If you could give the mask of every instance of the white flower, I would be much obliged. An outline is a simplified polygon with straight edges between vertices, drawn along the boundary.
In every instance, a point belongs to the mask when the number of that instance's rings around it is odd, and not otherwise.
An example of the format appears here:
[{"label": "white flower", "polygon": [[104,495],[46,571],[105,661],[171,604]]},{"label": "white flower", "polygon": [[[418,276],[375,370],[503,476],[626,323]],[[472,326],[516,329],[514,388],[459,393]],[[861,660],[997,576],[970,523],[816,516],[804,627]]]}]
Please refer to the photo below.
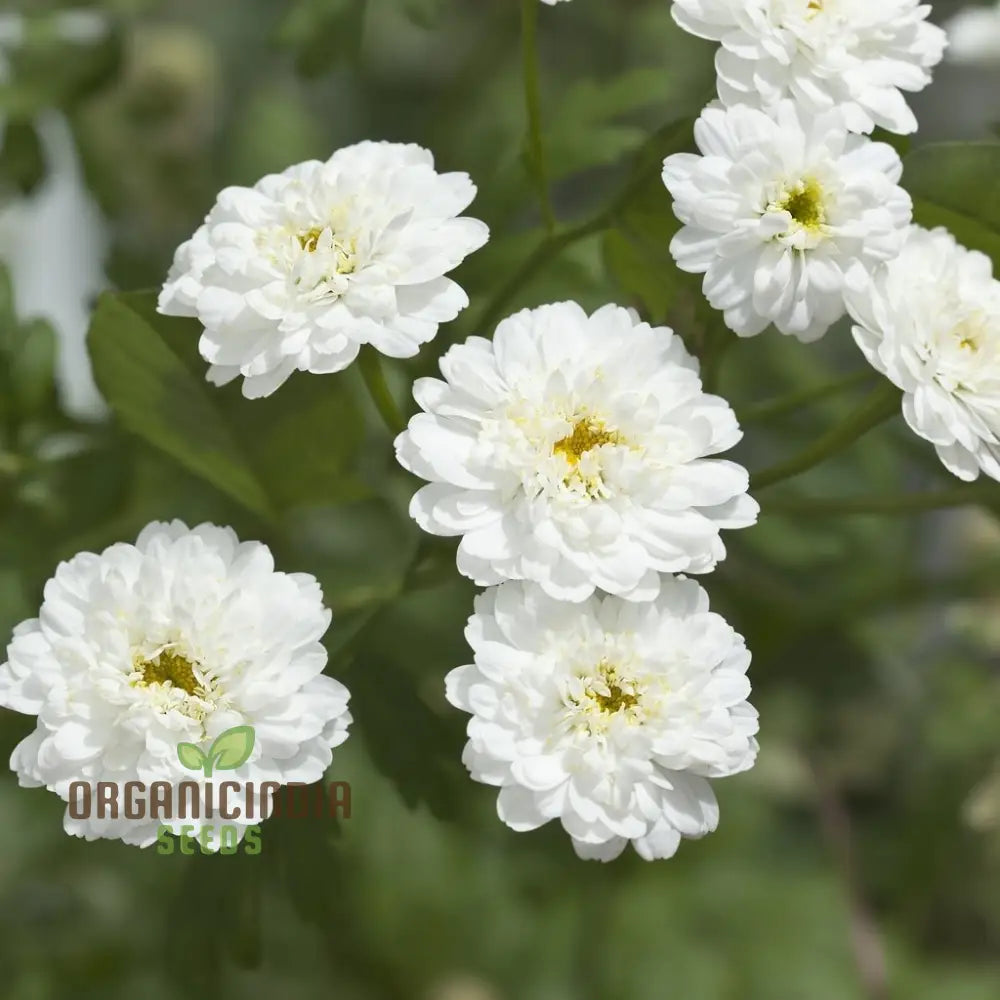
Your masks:
[{"label": "white flower", "polygon": [[766,108],[787,97],[798,101],[808,116],[841,106],[850,130],[869,133],[876,125],[897,133],[914,133],[918,124],[901,91],[921,91],[931,80],[930,68],[940,61],[947,41],[943,30],[925,21],[931,8],[917,0],[675,0],[671,11],[678,24],[695,35],[722,42],[716,57],[719,95],[726,105],[747,104]]},{"label": "white flower", "polygon": [[243,375],[243,394],[251,399],[272,394],[296,369],[316,373],[337,372],[351,363],[365,343],[392,357],[410,357],[435,336],[440,323],[453,320],[469,302],[462,288],[444,275],[489,239],[484,223],[457,215],[472,202],[477,189],[465,173],[437,174],[431,153],[415,145],[365,142],[337,151],[326,163],[310,161],[262,179],[252,188],[230,187],[221,192],[204,225],[178,251],[158,303],[161,313],[197,317],[205,328],[199,349],[211,366],[207,377],[219,385]]},{"label": "white flower", "polygon": [[[176,521],[148,525],[134,544],[114,544],[101,554],[83,553],[60,565],[46,587],[39,617],[19,624],[0,670],[0,705],[38,717],[37,728],[16,747],[10,762],[24,787],[45,786],[68,802],[72,781],[128,783],[205,781],[201,774],[183,769],[176,754],[179,742],[202,743],[237,725],[254,726],[256,743],[249,762],[225,775],[239,782],[315,782],[331,763],[331,749],[347,738],[349,692],[337,681],[322,674],[327,655],[319,640],[331,621],[316,580],[309,575],[276,573],[269,548],[259,542],[240,543],[232,530],[204,524],[192,530]],[[66,832],[89,839],[106,837],[146,847],[156,838],[158,822],[151,819],[74,819],[66,810]],[[178,831],[185,822],[164,823]]]},{"label": "white flower", "polygon": [[976,7],[966,7],[947,22],[945,27],[949,40],[948,59],[954,63],[989,64],[1000,62],[1000,1],[992,8]]},{"label": "white flower", "polygon": [[709,572],[726,553],[718,529],[752,525],[759,507],[746,493],[749,474],[731,461],[705,459],[732,447],[742,437],[734,414],[724,399],[704,394],[695,363],[673,332],[640,322],[633,311],[607,305],[589,318],[576,303],[568,302],[521,312],[500,323],[492,343],[476,336],[450,349],[440,362],[446,380],[418,379],[413,393],[422,409],[396,441],[397,457],[403,466],[430,482],[415,495],[409,510],[424,530],[440,535],[461,535],[457,568],[482,586],[516,578],[536,581],[552,596],[571,601],[585,600],[596,588],[641,601],[657,595],[660,572]]},{"label": "white flower", "polygon": [[1000,481],[1000,281],[993,278],[991,260],[982,253],[966,250],[944,229],[929,231],[913,226],[900,256],[871,275],[859,270],[848,275],[847,304],[856,323],[854,337],[869,362],[903,391],[903,415],[914,432],[934,444],[941,461],[958,478],[971,482],[982,472]]},{"label": "white flower", "polygon": [[472,714],[463,760],[475,780],[500,787],[497,812],[513,830],[526,832],[558,818],[581,857],[611,861],[630,842],[646,860],[673,856],[682,837],[700,837],[716,828],[720,814],[709,780],[749,769],[757,756],[757,711],[748,703],[750,655],[742,638],[721,617],[709,611],[707,594],[691,580],[668,578],[654,603],[631,603],[614,597],[594,598],[581,605],[555,601],[532,585],[508,583],[480,595],[466,632],[476,663],[453,670],[446,679],[449,702]]},{"label": "white flower", "polygon": [[785,101],[770,113],[744,106],[705,108],[695,126],[695,138],[703,155],[675,154],[665,160],[663,180],[674,199],[674,212],[685,225],[672,240],[671,251],[681,270],[705,274],[702,288],[712,307],[724,311],[727,326],[741,336],[757,335],[771,322],[782,332],[808,342],[820,338],[843,314],[843,274],[856,261],[872,266],[897,254],[911,217],[911,199],[897,183],[903,169],[898,155],[890,146],[847,132],[838,110],[813,117]]}]

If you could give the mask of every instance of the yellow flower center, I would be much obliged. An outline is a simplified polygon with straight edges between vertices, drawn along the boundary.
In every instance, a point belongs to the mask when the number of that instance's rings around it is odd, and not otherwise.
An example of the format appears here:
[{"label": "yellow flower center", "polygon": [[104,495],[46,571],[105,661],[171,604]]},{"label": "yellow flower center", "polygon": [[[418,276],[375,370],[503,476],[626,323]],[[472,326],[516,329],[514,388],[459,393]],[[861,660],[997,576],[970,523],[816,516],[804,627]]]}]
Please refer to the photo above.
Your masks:
[{"label": "yellow flower center", "polygon": [[801,227],[814,232],[820,229],[827,221],[822,189],[816,180],[812,178],[800,181],[789,190],[781,200],[768,208],[779,211],[787,211]]},{"label": "yellow flower center", "polygon": [[574,705],[586,711],[591,717],[591,722],[584,725],[593,733],[595,724],[601,730],[605,724],[597,722],[595,715],[608,718],[619,713],[624,713],[631,723],[640,721],[632,710],[640,706],[640,692],[636,683],[626,678],[619,677],[617,667],[603,659],[598,665],[596,678],[586,680],[582,697],[569,699]]},{"label": "yellow flower center", "polygon": [[607,680],[608,694],[593,692],[590,696],[603,714],[611,715],[623,710],[631,709],[638,705],[639,699],[635,694],[625,691],[615,680]]},{"label": "yellow flower center", "polygon": [[318,243],[323,231],[321,228],[314,227],[307,231],[298,234],[298,240],[303,250],[311,253],[316,251]]},{"label": "yellow flower center", "polygon": [[557,441],[553,446],[553,454],[562,454],[571,465],[576,466],[584,454],[601,445],[621,443],[621,437],[617,432],[609,431],[599,422],[587,418],[578,421],[570,434]]},{"label": "yellow flower center", "polygon": [[961,349],[976,353],[980,350],[987,335],[985,319],[981,313],[977,313],[965,319],[954,328],[953,334]]},{"label": "yellow flower center", "polygon": [[137,683],[146,686],[154,684],[169,685],[181,689],[190,695],[202,695],[204,692],[195,675],[193,663],[170,649],[162,650],[155,658],[139,661],[135,666],[141,673],[143,678]]},{"label": "yellow flower center", "polygon": [[[356,244],[353,239],[343,240],[337,237],[336,233],[331,233],[332,250],[336,256],[336,273],[343,275],[354,273],[356,267],[355,255],[356,251]],[[314,226],[308,230],[295,234],[301,248],[308,253],[315,253],[319,250],[326,228]]]}]

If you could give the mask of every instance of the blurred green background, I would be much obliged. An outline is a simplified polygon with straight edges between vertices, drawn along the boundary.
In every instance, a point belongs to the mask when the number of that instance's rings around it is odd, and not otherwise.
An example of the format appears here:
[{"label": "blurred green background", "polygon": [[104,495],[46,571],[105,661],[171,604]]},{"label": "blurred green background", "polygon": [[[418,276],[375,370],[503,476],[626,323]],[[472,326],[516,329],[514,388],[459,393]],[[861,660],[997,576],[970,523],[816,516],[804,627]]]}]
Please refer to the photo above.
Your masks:
[{"label": "blurred green background", "polygon": [[[850,412],[870,382],[844,323],[813,347],[771,333],[745,343],[728,336],[666,250],[675,225],[655,167],[664,153],[690,147],[690,121],[713,91],[712,46],[679,33],[664,0],[580,0],[539,10],[546,146],[556,208],[570,235],[557,247],[542,242],[528,162],[516,0],[107,0],[65,14],[58,3],[19,3],[0,12],[0,264],[0,637],[38,609],[42,586],[60,559],[134,536],[151,519],[215,520],[274,547],[280,568],[316,573],[335,612],[329,669],[351,686],[354,727],[329,777],[353,782],[353,817],[341,823],[267,822],[260,857],[165,857],[112,842],[82,843],[62,833],[60,800],[0,775],[0,996],[5,1000],[334,997],[350,1000],[994,1000],[1000,996],[1000,499],[983,493],[981,506],[901,518],[820,513],[800,499],[896,494],[954,486],[927,446],[896,420],[794,482],[760,492],[761,524],[727,538],[730,557],[704,585],[753,650],[753,701],[762,713],[761,756],[755,771],[716,784],[723,815],[719,832],[652,866],[629,853],[609,866],[578,861],[558,828],[517,836],[496,820],[494,790],[469,782],[460,763],[465,717],[444,704],[442,676],[469,656],[461,634],[475,591],[454,572],[450,544],[422,541],[405,508],[416,483],[400,470],[356,367],[339,376],[297,376],[272,399],[250,403],[204,385],[195,325],[155,318],[150,293],[104,299],[91,345],[98,381],[118,419],[108,417],[87,372],[82,333],[100,289],[153,289],[220,190],[367,137],[420,142],[435,151],[440,169],[468,170],[481,190],[471,212],[491,224],[493,240],[457,273],[473,305],[412,363],[390,363],[390,385],[409,414],[408,385],[451,343],[515,307],[572,297],[591,307],[618,300],[675,327],[702,358],[707,378],[744,416],[747,435],[735,457],[756,470],[795,453]],[[991,166],[969,190],[927,141],[986,140],[987,164],[996,165],[1000,67],[942,65],[934,87],[914,99],[923,131],[896,145],[910,156],[920,219],[965,227],[959,237],[995,252],[1000,243],[1000,182]],[[0,711],[0,751],[5,757],[35,721]],[[766,403],[846,377],[848,381],[805,407]],[[586,238],[571,227],[599,218]],[[936,3],[938,22],[959,5]]]}]

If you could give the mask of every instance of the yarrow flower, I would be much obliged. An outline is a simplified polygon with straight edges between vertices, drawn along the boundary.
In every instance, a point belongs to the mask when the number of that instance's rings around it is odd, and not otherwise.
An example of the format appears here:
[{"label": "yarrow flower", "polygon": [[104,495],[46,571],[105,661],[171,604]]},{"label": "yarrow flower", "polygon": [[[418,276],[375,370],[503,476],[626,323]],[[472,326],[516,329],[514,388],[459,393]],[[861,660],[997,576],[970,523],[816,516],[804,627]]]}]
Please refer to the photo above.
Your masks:
[{"label": "yarrow flower", "polygon": [[444,276],[489,239],[484,223],[458,215],[472,202],[477,189],[466,173],[436,173],[431,153],[419,146],[364,141],[336,152],[327,162],[309,161],[262,179],[253,188],[231,187],[221,192],[204,225],[177,252],[158,304],[164,314],[196,317],[204,326],[199,351],[210,364],[208,380],[221,385],[243,375],[243,395],[253,398],[271,395],[295,370],[331,374],[347,367],[365,343],[392,357],[410,357],[435,336],[440,323],[453,320],[469,302],[461,286]]},{"label": "yarrow flower", "polygon": [[903,391],[903,415],[913,431],[933,444],[941,461],[956,477],[971,482],[981,472],[1000,481],[1000,282],[993,277],[991,261],[986,255],[963,248],[944,228],[928,231],[914,225],[899,256],[872,274],[859,270],[848,275],[847,305],[855,321],[854,338],[870,363]]},{"label": "yarrow flower", "polygon": [[678,25],[697,36],[721,42],[716,58],[719,96],[726,105],[747,104],[767,108],[788,97],[798,102],[808,116],[841,107],[849,130],[869,133],[876,126],[902,134],[915,132],[918,125],[902,91],[918,92],[931,82],[930,69],[941,60],[947,41],[944,31],[926,21],[931,7],[915,0],[682,0],[675,0],[671,11]]},{"label": "yarrow flower", "polygon": [[482,586],[510,579],[534,580],[554,598],[583,601],[597,588],[635,600],[649,600],[659,592],[659,572],[708,572],[726,555],[718,530],[754,524],[759,507],[747,494],[748,472],[732,462],[707,458],[731,448],[742,437],[734,413],[723,399],[703,393],[695,361],[669,328],[652,328],[629,310],[608,305],[589,317],[576,303],[567,302],[518,313],[499,324],[493,343],[477,336],[449,350],[440,362],[445,381],[425,377],[416,382],[413,394],[422,409],[395,442],[400,464],[430,482],[413,497],[410,513],[426,531],[440,535],[461,535],[457,568]]},{"label": "yarrow flower", "polygon": [[[203,743],[236,726],[254,726],[256,743],[248,763],[225,774],[235,782],[315,782],[331,763],[331,749],[347,738],[349,693],[341,683],[322,674],[327,655],[320,641],[331,620],[316,579],[308,575],[276,573],[269,548],[258,542],[240,543],[232,530],[205,524],[192,529],[178,521],[148,525],[133,544],[114,544],[99,555],[85,552],[60,565],[46,587],[39,617],[17,625],[0,672],[0,705],[38,717],[36,729],[16,747],[10,762],[23,787],[46,787],[68,802],[71,783],[170,782],[205,781],[178,761],[178,743]],[[146,847],[157,838],[158,819],[73,818],[67,809],[65,831],[88,839],[111,838]],[[184,825],[217,826],[216,820],[163,822],[177,831]],[[261,802],[254,811],[266,815],[268,803]],[[255,822],[244,815],[235,825]]]},{"label": "yarrow flower", "polygon": [[757,335],[772,322],[780,331],[806,341],[818,339],[844,314],[843,279],[848,268],[857,263],[870,267],[894,257],[900,247],[913,210],[909,195],[898,185],[902,170],[901,160],[891,146],[846,132],[839,110],[814,116],[785,101],[770,113],[744,106],[705,108],[695,126],[695,137],[702,155],[679,153],[665,159],[663,180],[674,199],[674,212],[684,225],[671,242],[671,252],[681,270],[704,274],[703,291],[713,308],[724,311],[726,325],[741,336]]},{"label": "yarrow flower", "polygon": [[645,860],[672,857],[682,837],[698,838],[717,828],[720,812],[709,780],[750,769],[757,755],[757,712],[747,701],[749,655],[742,638],[718,615],[710,612],[706,594],[694,581],[669,578],[653,603],[632,603],[613,597],[594,597],[583,605],[558,602],[533,585],[507,583],[478,597],[466,634],[476,661],[452,671],[446,681],[449,702],[472,715],[463,760],[475,780],[499,787],[498,813],[513,830],[528,831],[559,819],[581,857],[608,861],[619,855],[629,841]]}]

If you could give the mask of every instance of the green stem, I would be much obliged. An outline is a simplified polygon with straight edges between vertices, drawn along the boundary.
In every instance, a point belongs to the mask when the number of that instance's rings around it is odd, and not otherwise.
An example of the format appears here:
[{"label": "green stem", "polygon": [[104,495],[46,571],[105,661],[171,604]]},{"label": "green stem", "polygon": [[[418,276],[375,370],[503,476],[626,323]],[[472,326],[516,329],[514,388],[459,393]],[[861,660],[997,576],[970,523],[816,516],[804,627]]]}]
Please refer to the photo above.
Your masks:
[{"label": "green stem", "polygon": [[537,188],[542,216],[547,232],[553,233],[557,224],[551,201],[542,132],[540,87],[539,78],[539,61],[537,41],[538,0],[522,0],[522,53],[525,99],[528,122],[527,153],[531,173]]},{"label": "green stem", "polygon": [[900,400],[899,390],[887,380],[882,382],[866,396],[861,405],[842,422],[792,458],[755,474],[751,478],[751,488],[758,490],[804,473],[827,459],[843,451],[870,430],[899,412]]},{"label": "green stem", "polygon": [[924,493],[896,494],[842,498],[778,497],[768,500],[764,513],[795,516],[914,515],[924,512],[980,503],[1000,502],[1000,484],[990,481]]},{"label": "green stem", "polygon": [[575,226],[566,228],[543,237],[536,247],[498,291],[484,309],[474,328],[481,336],[492,336],[494,326],[503,316],[509,304],[521,289],[538,272],[567,248],[577,242],[606,228],[608,221],[607,213],[603,212],[593,218]]},{"label": "green stem", "polygon": [[373,402],[388,430],[395,436],[406,428],[406,422],[388,388],[381,363],[380,355],[376,349],[365,346],[359,355],[359,364],[362,376]]},{"label": "green stem", "polygon": [[691,128],[689,119],[670,124],[650,137],[636,155],[635,164],[629,180],[611,203],[586,220],[575,225],[559,228],[543,236],[535,248],[497,292],[483,310],[472,329],[483,336],[491,336],[496,323],[503,317],[509,305],[523,288],[549,263],[569,247],[588,237],[602,232],[614,223],[619,214],[661,168],[663,157],[670,152],[685,148],[689,144]]},{"label": "green stem", "polygon": [[875,378],[877,374],[873,368],[865,369],[820,385],[805,388],[759,403],[748,406],[738,414],[741,425],[766,421],[785,415],[810,404],[818,402],[863,384]]}]

